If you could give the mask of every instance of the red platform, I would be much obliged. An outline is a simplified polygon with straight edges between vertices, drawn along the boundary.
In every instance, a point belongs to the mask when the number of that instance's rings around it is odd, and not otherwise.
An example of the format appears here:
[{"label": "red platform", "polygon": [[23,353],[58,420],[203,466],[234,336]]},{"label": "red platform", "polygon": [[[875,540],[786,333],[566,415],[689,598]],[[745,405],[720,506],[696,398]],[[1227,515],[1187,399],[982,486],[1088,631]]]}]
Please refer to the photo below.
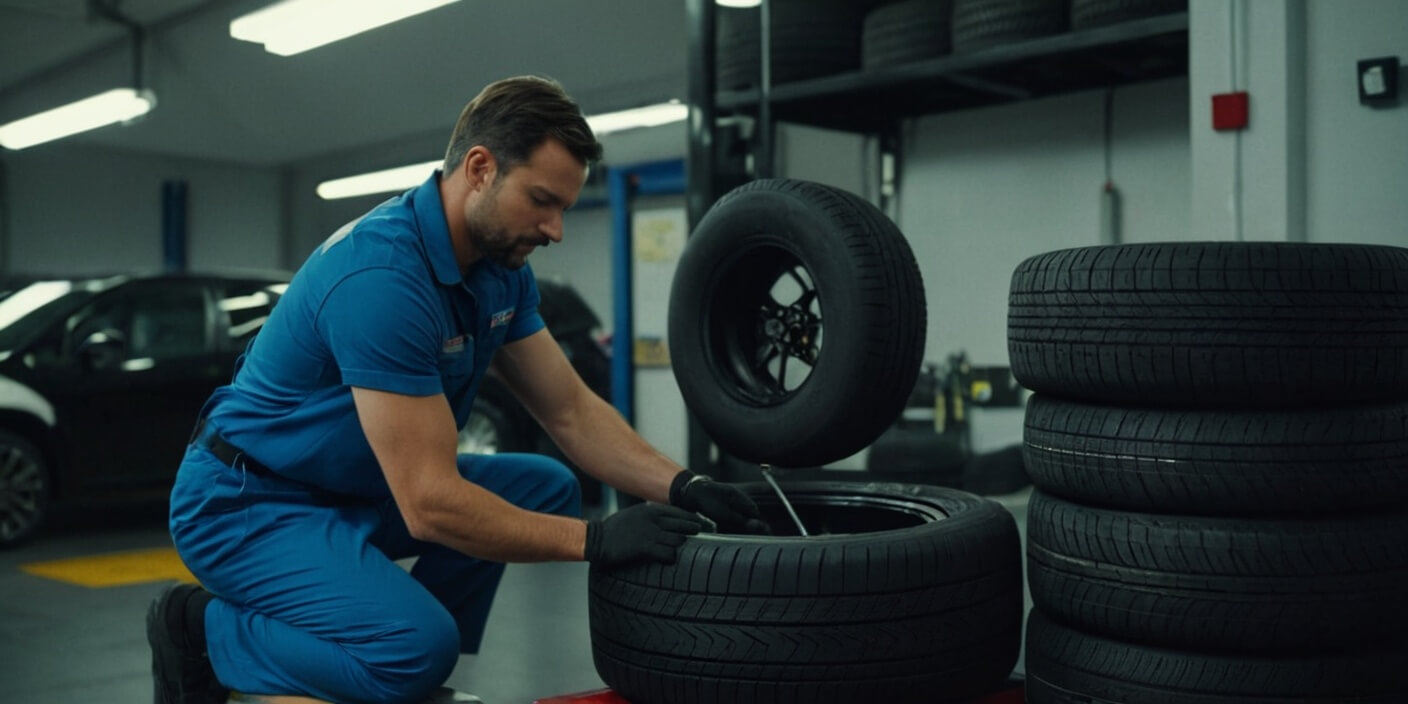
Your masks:
[{"label": "red platform", "polygon": [[[603,689],[587,692],[553,697],[537,700],[533,704],[630,704],[629,702],[609,689]],[[972,701],[968,704],[1024,704],[1024,686],[1017,685]]]}]

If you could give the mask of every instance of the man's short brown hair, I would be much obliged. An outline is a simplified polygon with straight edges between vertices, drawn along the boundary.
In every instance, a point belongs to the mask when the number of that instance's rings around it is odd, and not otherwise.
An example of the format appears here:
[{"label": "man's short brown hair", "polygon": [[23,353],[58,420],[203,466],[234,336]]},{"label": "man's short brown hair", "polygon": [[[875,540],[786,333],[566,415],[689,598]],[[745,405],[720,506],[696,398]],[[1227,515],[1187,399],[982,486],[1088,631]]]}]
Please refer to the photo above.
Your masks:
[{"label": "man's short brown hair", "polygon": [[577,105],[555,80],[536,76],[520,76],[497,81],[486,86],[461,112],[445,154],[443,169],[447,174],[458,168],[468,151],[475,145],[483,145],[496,159],[501,174],[528,160],[533,150],[549,137],[559,140],[576,159],[587,167],[602,159],[602,148]]}]

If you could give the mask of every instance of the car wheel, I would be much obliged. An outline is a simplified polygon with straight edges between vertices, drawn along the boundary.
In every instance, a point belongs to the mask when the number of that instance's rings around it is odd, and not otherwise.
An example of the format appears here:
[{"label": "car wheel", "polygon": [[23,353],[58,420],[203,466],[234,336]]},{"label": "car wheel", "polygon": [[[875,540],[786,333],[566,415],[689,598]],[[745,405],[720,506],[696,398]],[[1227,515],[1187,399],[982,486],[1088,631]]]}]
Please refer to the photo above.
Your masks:
[{"label": "car wheel", "polygon": [[672,565],[652,564],[590,569],[589,612],[594,661],[604,682],[635,704],[796,703],[860,701],[908,702],[962,701],[999,687],[1014,666],[1019,650],[1023,606],[1019,538],[1014,519],[1000,505],[960,491],[910,484],[799,482],[783,486],[811,537],[801,537],[781,503],[765,484],[740,484],[757,503],[775,535],[704,534],[687,539]]},{"label": "car wheel", "polygon": [[42,453],[31,443],[19,435],[9,431],[0,431],[0,548],[16,545],[33,535],[46,518],[51,491],[51,479]]},{"label": "car wheel", "polygon": [[873,442],[898,415],[916,384],[925,340],[925,298],[917,262],[899,229],[875,206],[842,190],[807,181],[759,180],[734,189],[715,204],[698,225],[680,259],[670,296],[669,344],[673,370],[685,402],[711,438],[726,451],[742,459],[788,467],[816,466],[848,457]]},{"label": "car wheel", "polygon": [[512,421],[508,413],[493,399],[481,396],[475,398],[471,412],[464,426],[459,433],[458,454],[468,454],[489,455],[508,452],[519,452],[524,451],[521,440],[522,434]]}]

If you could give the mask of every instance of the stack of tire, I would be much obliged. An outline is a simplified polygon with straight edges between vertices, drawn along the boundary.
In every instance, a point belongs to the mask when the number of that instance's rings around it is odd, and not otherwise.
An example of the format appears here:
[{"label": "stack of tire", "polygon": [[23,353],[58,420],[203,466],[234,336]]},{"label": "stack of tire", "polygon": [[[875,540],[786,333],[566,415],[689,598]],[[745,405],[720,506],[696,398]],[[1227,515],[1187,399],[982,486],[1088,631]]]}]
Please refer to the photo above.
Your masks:
[{"label": "stack of tire", "polygon": [[1031,391],[1024,438],[1026,462],[1036,487],[1028,509],[1028,580],[1035,607],[1028,621],[1026,655],[1028,701],[1069,703],[1408,702],[1408,408],[1408,250],[1386,246],[1277,243],[1191,243],[1102,246],[1050,252],[1023,261],[1012,278],[1008,326],[1012,373]]},{"label": "stack of tire", "polygon": [[[863,69],[876,69],[1058,34],[1186,10],[1186,0],[770,0],[771,84],[780,84]],[[738,8],[722,6],[717,9],[716,54],[717,87],[723,91],[756,88],[760,82],[761,17],[756,7]]]}]

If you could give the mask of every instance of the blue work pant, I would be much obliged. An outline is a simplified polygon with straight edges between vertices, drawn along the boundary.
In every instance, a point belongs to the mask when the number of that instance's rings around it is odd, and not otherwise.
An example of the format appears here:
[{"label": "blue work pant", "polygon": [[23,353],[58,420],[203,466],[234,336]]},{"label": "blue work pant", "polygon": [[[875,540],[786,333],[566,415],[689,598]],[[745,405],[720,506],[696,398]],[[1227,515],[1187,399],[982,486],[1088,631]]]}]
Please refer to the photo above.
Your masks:
[{"label": "blue work pant", "polygon": [[[298,694],[345,704],[417,702],[449,678],[460,652],[477,652],[492,600],[505,565],[473,558],[448,548],[412,539],[392,499],[342,505],[316,497],[301,485],[224,465],[203,448],[190,447],[172,492],[170,526],[177,551],[194,575],[217,597],[205,613],[209,658],[221,683],[236,691],[254,694]],[[580,511],[580,487],[571,472],[558,461],[541,456],[507,454],[491,456],[461,455],[458,460],[460,475],[526,510],[576,516]],[[392,561],[418,555],[410,572]]]}]

